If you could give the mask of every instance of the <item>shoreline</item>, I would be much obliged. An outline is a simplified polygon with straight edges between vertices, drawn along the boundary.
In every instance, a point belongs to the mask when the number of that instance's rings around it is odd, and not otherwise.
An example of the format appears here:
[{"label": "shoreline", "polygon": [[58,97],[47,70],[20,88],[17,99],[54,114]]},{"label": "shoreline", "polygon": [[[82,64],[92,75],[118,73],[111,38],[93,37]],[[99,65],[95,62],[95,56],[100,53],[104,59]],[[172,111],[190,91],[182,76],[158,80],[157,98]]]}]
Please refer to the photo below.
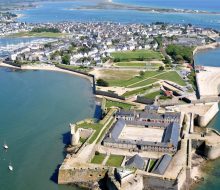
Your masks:
[{"label": "shoreline", "polygon": [[220,12],[212,11],[195,10],[191,9],[177,8],[166,8],[160,7],[142,6],[138,5],[121,3],[115,2],[111,0],[106,0],[102,2],[97,2],[97,4],[93,5],[81,6],[74,8],[69,8],[66,10],[85,10],[83,11],[90,10],[88,11],[95,10],[106,10],[110,9],[123,10],[131,10],[144,12],[149,13],[163,13],[190,14],[203,14],[220,15]]},{"label": "shoreline", "polygon": [[91,83],[91,77],[83,75],[84,74],[76,73],[76,72],[63,69],[59,68],[54,65],[45,65],[47,64],[43,65],[44,64],[38,65],[27,65],[20,67],[15,66],[1,62],[0,63],[0,67],[2,67],[14,69],[27,71],[30,70],[38,70],[47,71],[60,72],[73,75],[76,76],[89,80]]},{"label": "shoreline", "polygon": [[193,54],[194,57],[198,52],[206,51],[212,49],[220,48],[220,42],[215,42],[213,43],[200,46],[198,46],[194,49]]}]

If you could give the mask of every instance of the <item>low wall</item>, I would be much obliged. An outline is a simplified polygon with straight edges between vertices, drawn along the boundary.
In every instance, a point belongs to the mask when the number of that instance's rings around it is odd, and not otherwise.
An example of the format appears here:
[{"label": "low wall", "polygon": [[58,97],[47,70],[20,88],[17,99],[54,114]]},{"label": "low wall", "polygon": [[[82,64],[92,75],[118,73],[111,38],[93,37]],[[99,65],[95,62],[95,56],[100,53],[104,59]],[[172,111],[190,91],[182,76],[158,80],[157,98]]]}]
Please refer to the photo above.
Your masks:
[{"label": "low wall", "polygon": [[154,102],[154,100],[145,98],[146,97],[137,96],[136,102],[139,103],[150,105],[152,105]]},{"label": "low wall", "polygon": [[121,100],[125,100],[125,97],[120,96],[117,94],[112,92],[108,92],[104,91],[96,90],[95,94],[96,92],[96,95],[99,95],[113,98]]},{"label": "low wall", "polygon": [[152,176],[144,176],[143,181],[144,186],[144,190],[178,190],[178,185],[177,180],[171,180],[160,177]]}]

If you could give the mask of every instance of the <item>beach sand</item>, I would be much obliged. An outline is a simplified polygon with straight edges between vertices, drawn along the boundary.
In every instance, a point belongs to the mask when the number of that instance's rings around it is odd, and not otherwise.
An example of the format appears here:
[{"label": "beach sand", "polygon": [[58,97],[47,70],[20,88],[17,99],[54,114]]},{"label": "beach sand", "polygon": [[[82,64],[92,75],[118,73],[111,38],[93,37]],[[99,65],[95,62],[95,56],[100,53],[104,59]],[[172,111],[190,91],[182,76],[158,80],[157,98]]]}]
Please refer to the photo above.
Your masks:
[{"label": "beach sand", "polygon": [[70,71],[59,68],[54,65],[43,64],[31,65],[25,65],[21,67],[12,66],[12,65],[1,62],[0,63],[0,67],[6,67],[15,69],[28,70],[44,70],[48,71],[61,72],[74,75],[77,76],[82,77],[91,81],[92,81],[91,77],[86,76],[82,74],[74,72],[75,71]]}]

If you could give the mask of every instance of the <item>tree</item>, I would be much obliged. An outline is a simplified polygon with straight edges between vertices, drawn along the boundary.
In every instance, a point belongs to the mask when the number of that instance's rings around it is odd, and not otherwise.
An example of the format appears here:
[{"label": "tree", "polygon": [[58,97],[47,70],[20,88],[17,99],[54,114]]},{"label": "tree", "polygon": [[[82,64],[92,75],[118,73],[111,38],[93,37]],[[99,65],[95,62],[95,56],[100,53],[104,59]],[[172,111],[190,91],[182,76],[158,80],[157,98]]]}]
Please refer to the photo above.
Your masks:
[{"label": "tree", "polygon": [[70,63],[70,56],[67,54],[66,54],[62,56],[62,63],[66,65],[69,65]]},{"label": "tree", "polygon": [[97,85],[100,86],[106,87],[109,86],[109,83],[103,79],[98,79],[97,81]]},{"label": "tree", "polygon": [[167,56],[166,55],[164,61],[163,59],[164,64],[168,64],[167,65],[171,64],[170,58]]},{"label": "tree", "polygon": [[145,74],[144,71],[140,71],[139,74],[141,78],[143,78]]},{"label": "tree", "polygon": [[164,66],[160,66],[158,70],[161,71],[163,71],[165,69]]},{"label": "tree", "polygon": [[114,58],[114,60],[112,61],[117,62],[121,62],[121,59],[119,58]]}]

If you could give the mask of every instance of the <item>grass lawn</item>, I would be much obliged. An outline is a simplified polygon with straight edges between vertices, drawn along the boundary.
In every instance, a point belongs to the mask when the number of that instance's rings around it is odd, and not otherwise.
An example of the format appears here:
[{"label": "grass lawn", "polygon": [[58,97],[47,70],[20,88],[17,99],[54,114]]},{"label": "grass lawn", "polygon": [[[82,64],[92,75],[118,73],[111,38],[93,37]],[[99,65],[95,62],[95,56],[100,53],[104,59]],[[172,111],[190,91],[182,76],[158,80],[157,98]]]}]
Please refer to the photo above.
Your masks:
[{"label": "grass lawn", "polygon": [[172,71],[165,73],[154,78],[165,80],[168,80],[176,83],[182,86],[185,86],[186,84],[184,81],[179,75],[176,71]]},{"label": "grass lawn", "polygon": [[141,62],[118,62],[114,65],[121,67],[142,67],[150,69],[158,69],[161,64],[159,63]]},{"label": "grass lawn", "polygon": [[138,80],[143,82],[135,83],[129,86],[129,87],[133,88],[134,87],[139,87],[148,85],[155,82],[159,80],[166,80],[174,82],[182,86],[185,86],[186,84],[182,78],[179,75],[176,71],[161,72],[157,71],[146,71],[144,77],[143,76],[141,80],[140,77],[139,78],[140,80]]},{"label": "grass lawn", "polygon": [[125,70],[127,71],[121,70],[114,70],[110,69],[106,70],[107,69],[103,70],[100,70],[99,72],[100,78],[104,79],[104,80],[112,82],[110,81],[112,81],[125,80],[125,81],[130,79],[140,74],[138,73],[140,72],[133,70]]},{"label": "grass lawn", "polygon": [[60,33],[44,32],[36,33],[38,32],[20,32],[18,33],[17,33],[9,35],[9,37],[38,37],[53,38],[59,38],[65,36],[65,34]]},{"label": "grass lawn", "polygon": [[152,84],[158,81],[157,79],[149,78],[151,79],[147,79],[142,82],[134,84],[134,85],[129,86],[130,88],[139,87],[140,87]]},{"label": "grass lawn", "polygon": [[106,163],[107,166],[120,167],[124,158],[124,156],[116,155],[110,155],[110,156]]},{"label": "grass lawn", "polygon": [[100,136],[97,141],[97,143],[101,141],[101,140],[104,136],[104,135],[108,129],[112,126],[114,119],[113,117],[112,119],[106,127],[102,132]]},{"label": "grass lawn", "polygon": [[127,103],[120,102],[109,100],[107,100],[106,103],[106,108],[115,107],[117,107],[128,110],[133,106],[131,104],[127,104]]},{"label": "grass lawn", "polygon": [[143,77],[139,76],[139,72],[138,71],[130,70],[102,70],[104,71],[100,71],[100,77],[108,82],[110,86],[116,86],[132,88],[137,87],[142,87],[156,82],[159,80],[166,80],[174,82],[182,86],[185,86],[186,84],[176,71],[146,71]]},{"label": "grass lawn", "polygon": [[[136,75],[133,75],[133,78],[130,74],[129,77],[131,78],[123,79],[123,77],[119,77],[121,76],[119,74],[117,81],[116,79],[110,80],[106,80],[109,82],[110,86],[114,86],[131,87],[138,87],[141,85],[133,86],[129,86],[131,85],[138,82],[148,78],[151,77],[152,77],[158,74],[160,74],[163,72],[155,71],[146,71],[144,76],[142,77],[139,76],[139,72],[136,73]],[[127,72],[127,71],[123,71],[123,73],[128,73]],[[148,84],[154,83],[152,82]],[[125,74],[121,74],[123,75]],[[155,81],[157,81],[156,79]]]},{"label": "grass lawn", "polygon": [[157,161],[158,160],[153,160],[151,159],[150,161],[149,172],[151,172]]},{"label": "grass lawn", "polygon": [[146,65],[146,63],[142,62],[120,62],[116,63],[116,66],[129,67],[129,66],[134,67],[145,67]]},{"label": "grass lawn", "polygon": [[159,91],[153,92],[145,95],[144,97],[149,99],[153,99],[154,100],[156,96],[160,95],[161,93],[160,89]]},{"label": "grass lawn", "polygon": [[159,52],[154,51],[150,50],[137,50],[133,51],[129,51],[115,52],[111,54],[111,56],[118,60],[123,61],[135,61],[141,59],[146,60],[150,61],[148,60],[162,60],[163,57],[161,53]]},{"label": "grass lawn", "polygon": [[125,92],[123,95],[125,97],[127,97],[135,95],[139,95],[145,93],[146,91],[156,87],[159,87],[159,84],[154,84],[156,85],[152,85],[145,87],[130,91]]},{"label": "grass lawn", "polygon": [[103,126],[104,125],[102,125],[98,123],[91,123],[93,124],[87,123],[83,123],[79,125],[77,125],[77,128],[91,129],[95,130],[95,131],[92,136],[89,140],[88,142],[90,143],[90,144],[94,142],[94,141],[97,137],[101,130]]},{"label": "grass lawn", "polygon": [[102,164],[103,160],[105,159],[106,155],[102,154],[97,154],[99,155],[95,155],[91,161],[91,163],[98,164]]},{"label": "grass lawn", "polygon": [[74,70],[72,71],[77,70],[87,72],[91,71],[91,69],[90,68],[77,66],[71,65],[59,64],[55,65],[60,68],[65,69]]}]

